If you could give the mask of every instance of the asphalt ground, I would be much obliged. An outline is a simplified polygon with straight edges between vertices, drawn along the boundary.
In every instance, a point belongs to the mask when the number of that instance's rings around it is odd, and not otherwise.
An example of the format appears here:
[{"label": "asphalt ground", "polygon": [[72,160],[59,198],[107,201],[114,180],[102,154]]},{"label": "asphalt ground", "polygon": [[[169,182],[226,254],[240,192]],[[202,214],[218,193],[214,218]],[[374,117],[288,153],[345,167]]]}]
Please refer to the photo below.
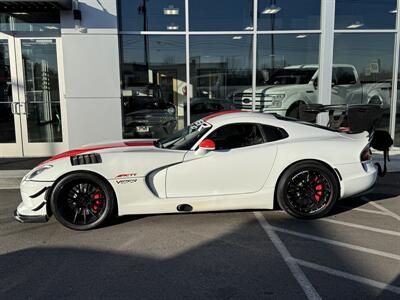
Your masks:
[{"label": "asphalt ground", "polygon": [[47,224],[21,224],[14,221],[12,215],[20,199],[18,190],[0,190],[0,299],[237,299],[400,299],[400,173],[391,173],[379,180],[375,190],[365,197],[341,200],[330,216],[320,220],[308,221],[297,220],[278,210],[255,212],[250,211],[125,217],[117,219],[105,227],[87,232],[76,232],[63,227],[52,218]]}]

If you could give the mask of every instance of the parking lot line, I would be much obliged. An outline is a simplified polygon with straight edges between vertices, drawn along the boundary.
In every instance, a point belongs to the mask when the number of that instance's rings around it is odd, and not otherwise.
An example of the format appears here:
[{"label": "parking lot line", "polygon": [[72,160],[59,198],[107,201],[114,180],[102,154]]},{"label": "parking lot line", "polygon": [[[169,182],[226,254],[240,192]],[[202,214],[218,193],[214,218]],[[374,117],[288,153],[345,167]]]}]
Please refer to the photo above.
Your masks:
[{"label": "parking lot line", "polygon": [[370,254],[388,258],[400,261],[400,255],[373,249],[360,246],[329,239],[317,236],[299,232],[290,230],[274,226],[270,227],[275,231],[308,239],[314,240],[320,242],[337,246]]},{"label": "parking lot line", "polygon": [[340,225],[356,228],[369,231],[376,232],[380,233],[395,236],[399,236],[400,238],[400,232],[393,231],[389,230],[381,229],[373,227],[347,222],[336,220],[329,218],[322,218],[315,221],[327,222]]},{"label": "parking lot line", "polygon": [[389,215],[389,214],[383,211],[379,211],[367,209],[355,207],[348,206],[342,205],[337,205],[335,206],[341,208],[354,211],[358,211],[368,213],[382,215]]},{"label": "parking lot line", "polygon": [[307,268],[309,268],[326,273],[343,278],[361,283],[367,285],[375,287],[383,290],[387,290],[400,295],[400,287],[391,285],[383,282],[377,281],[364,277],[345,272],[320,265],[311,262],[305,261],[300,259],[292,258],[297,264]]},{"label": "parking lot line", "polygon": [[388,215],[394,218],[399,221],[400,221],[400,216],[386,208],[381,205],[376,203],[375,201],[371,201],[371,200],[364,196],[365,197],[361,197],[361,200],[368,203],[372,205],[381,211],[386,213]]},{"label": "parking lot line", "polygon": [[313,286],[304,273],[293,258],[284,244],[277,235],[274,231],[271,226],[260,212],[254,212],[254,214],[261,226],[267,234],[274,245],[284,260],[286,264],[297,281],[303,290],[308,299],[322,299],[318,293]]}]

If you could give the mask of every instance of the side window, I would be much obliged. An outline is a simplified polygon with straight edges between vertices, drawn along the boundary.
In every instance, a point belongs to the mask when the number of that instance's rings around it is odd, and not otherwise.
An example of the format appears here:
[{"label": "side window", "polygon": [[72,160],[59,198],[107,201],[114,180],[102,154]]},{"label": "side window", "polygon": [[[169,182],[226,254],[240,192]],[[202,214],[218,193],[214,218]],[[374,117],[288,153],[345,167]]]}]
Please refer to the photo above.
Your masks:
[{"label": "side window", "polygon": [[348,67],[340,67],[336,68],[336,84],[338,85],[342,85],[355,84],[356,82],[356,80],[353,69]]},{"label": "side window", "polygon": [[263,137],[261,133],[257,124],[247,123],[240,123],[238,124],[232,124],[223,126],[217,129],[206,138],[214,141],[216,145],[216,150],[225,150],[243,147],[264,143]]},{"label": "side window", "polygon": [[266,137],[266,142],[271,142],[283,139],[288,137],[288,135],[286,131],[280,128],[275,127],[266,125],[262,125],[262,129],[264,134],[265,139]]}]

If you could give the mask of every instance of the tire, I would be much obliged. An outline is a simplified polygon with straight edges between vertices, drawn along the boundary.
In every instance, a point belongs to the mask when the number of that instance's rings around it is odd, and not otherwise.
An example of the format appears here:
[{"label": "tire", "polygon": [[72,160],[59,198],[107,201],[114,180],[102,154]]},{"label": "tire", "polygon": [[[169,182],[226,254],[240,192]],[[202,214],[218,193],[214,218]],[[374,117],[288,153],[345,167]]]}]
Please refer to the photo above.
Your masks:
[{"label": "tire", "polygon": [[301,118],[300,117],[300,111],[299,109],[301,101],[296,103],[292,104],[288,110],[287,111],[286,116],[289,117],[297,119]]},{"label": "tire", "polygon": [[64,226],[74,230],[78,230],[82,231],[97,228],[102,225],[112,215],[115,204],[115,199],[114,192],[110,184],[105,180],[95,174],[80,172],[82,173],[73,173],[66,176],[59,181],[54,187],[51,193],[50,200],[50,206],[53,213],[57,220]]},{"label": "tire", "polygon": [[330,211],[340,196],[340,188],[339,183],[335,175],[324,165],[320,163],[311,161],[303,161],[295,164],[291,166],[284,172],[279,181],[277,186],[276,195],[279,206],[287,213],[297,218],[306,219],[313,219],[322,217]]}]

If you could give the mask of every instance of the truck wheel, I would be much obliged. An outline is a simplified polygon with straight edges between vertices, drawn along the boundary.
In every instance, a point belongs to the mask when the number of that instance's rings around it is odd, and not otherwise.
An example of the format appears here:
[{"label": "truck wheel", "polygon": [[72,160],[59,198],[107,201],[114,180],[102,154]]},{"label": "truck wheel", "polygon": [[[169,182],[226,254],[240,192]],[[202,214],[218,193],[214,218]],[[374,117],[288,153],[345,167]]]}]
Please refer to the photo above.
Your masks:
[{"label": "truck wheel", "polygon": [[301,104],[304,104],[304,102],[300,101],[295,103],[290,106],[286,113],[286,116],[289,117],[298,119],[300,118],[300,114],[299,109]]}]

